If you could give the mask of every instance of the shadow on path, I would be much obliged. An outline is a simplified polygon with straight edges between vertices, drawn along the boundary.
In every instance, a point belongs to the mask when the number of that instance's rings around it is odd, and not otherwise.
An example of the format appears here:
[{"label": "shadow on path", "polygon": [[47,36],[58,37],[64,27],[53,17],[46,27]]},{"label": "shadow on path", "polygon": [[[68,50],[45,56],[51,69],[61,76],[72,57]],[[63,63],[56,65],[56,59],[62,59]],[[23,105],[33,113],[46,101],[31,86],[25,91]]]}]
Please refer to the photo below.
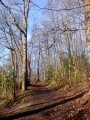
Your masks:
[{"label": "shadow on path", "polygon": [[73,97],[66,99],[63,100],[52,104],[41,107],[34,110],[27,111],[20,113],[13,113],[12,115],[12,112],[10,116],[10,113],[5,116],[1,117],[0,116],[0,120],[10,120],[23,117],[26,116],[35,114],[41,112],[45,110],[47,110],[51,108],[55,107],[59,105],[64,104],[71,101],[81,97],[88,91],[85,91]]},{"label": "shadow on path", "polygon": [[55,91],[56,90],[53,90],[49,89],[44,86],[40,85],[32,85],[30,86],[35,88],[34,89],[30,91],[28,91],[25,93],[16,97],[16,101],[18,101],[22,99],[31,95],[34,96],[39,95],[37,96],[44,95],[45,95]]}]

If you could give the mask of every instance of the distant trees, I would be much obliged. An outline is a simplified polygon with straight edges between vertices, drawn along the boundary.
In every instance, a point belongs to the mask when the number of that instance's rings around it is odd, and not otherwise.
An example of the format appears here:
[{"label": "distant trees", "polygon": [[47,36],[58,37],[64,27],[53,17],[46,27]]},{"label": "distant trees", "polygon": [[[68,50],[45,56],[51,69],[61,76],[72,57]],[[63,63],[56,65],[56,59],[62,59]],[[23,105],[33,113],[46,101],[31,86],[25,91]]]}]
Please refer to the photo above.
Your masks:
[{"label": "distant trees", "polygon": [[[72,4],[70,3],[72,2],[68,1],[66,3],[58,2],[60,1],[55,1],[53,0],[52,2],[49,0],[46,6],[45,5],[45,10],[44,12],[46,13],[47,19],[41,22],[40,26],[37,26],[37,30],[33,32],[38,35],[38,40],[37,37],[34,39],[37,39],[38,43],[41,42],[41,49],[43,57],[43,63],[41,59],[40,60],[40,68],[44,62],[44,66],[43,73],[42,71],[44,77],[47,81],[52,80],[50,81],[53,85],[52,81],[53,82],[57,84],[61,83],[67,83],[71,84],[79,81],[82,79],[86,80],[87,78],[87,69],[86,67],[87,65],[86,48],[85,33],[84,28],[85,30],[84,17],[84,11],[83,7],[80,7],[80,3],[78,1]],[[62,6],[61,11],[60,10],[59,6]],[[78,6],[78,9],[75,9],[75,7],[77,8]],[[82,70],[81,68],[82,65]]]}]

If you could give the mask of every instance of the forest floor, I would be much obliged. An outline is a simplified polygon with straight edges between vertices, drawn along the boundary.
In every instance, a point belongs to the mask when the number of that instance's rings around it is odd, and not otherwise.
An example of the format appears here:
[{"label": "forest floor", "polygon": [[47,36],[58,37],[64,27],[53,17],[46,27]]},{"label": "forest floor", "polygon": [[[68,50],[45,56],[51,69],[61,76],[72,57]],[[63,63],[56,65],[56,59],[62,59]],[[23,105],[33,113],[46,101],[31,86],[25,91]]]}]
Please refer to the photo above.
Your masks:
[{"label": "forest floor", "polygon": [[30,86],[27,91],[23,93],[17,94],[16,102],[13,104],[9,106],[9,104],[1,108],[0,109],[0,120],[90,120],[90,83],[86,82],[84,82],[76,85],[67,89],[67,90],[60,89],[56,90],[52,90],[42,83],[33,84],[31,88]]}]

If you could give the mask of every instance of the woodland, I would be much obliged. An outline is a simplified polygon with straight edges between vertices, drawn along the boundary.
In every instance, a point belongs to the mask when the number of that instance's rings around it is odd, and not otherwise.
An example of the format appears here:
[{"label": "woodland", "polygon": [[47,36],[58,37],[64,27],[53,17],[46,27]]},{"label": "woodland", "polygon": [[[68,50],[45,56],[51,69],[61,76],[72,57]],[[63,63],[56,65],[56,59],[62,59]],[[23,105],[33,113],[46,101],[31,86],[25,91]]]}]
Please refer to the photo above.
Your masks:
[{"label": "woodland", "polygon": [[36,0],[0,0],[0,120],[36,120],[90,120],[90,0]]}]

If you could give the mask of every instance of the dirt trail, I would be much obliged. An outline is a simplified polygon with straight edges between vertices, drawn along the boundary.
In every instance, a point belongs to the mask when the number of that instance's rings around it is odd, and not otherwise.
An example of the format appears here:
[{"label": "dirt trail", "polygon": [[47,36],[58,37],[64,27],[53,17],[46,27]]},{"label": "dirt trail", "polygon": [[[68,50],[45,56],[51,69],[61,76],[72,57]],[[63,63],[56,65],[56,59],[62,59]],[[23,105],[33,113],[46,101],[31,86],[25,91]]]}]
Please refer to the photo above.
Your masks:
[{"label": "dirt trail", "polygon": [[65,89],[64,91],[60,89],[61,90],[52,90],[48,88],[44,85],[41,83],[35,84],[31,87],[34,89],[30,90],[27,90],[24,94],[20,95],[18,95],[16,101],[12,106],[5,108],[1,109],[0,112],[0,120],[2,119],[9,120],[46,120],[90,120],[90,97],[89,84],[85,82],[86,83],[81,83],[77,85],[72,88],[71,88],[66,91]]}]

